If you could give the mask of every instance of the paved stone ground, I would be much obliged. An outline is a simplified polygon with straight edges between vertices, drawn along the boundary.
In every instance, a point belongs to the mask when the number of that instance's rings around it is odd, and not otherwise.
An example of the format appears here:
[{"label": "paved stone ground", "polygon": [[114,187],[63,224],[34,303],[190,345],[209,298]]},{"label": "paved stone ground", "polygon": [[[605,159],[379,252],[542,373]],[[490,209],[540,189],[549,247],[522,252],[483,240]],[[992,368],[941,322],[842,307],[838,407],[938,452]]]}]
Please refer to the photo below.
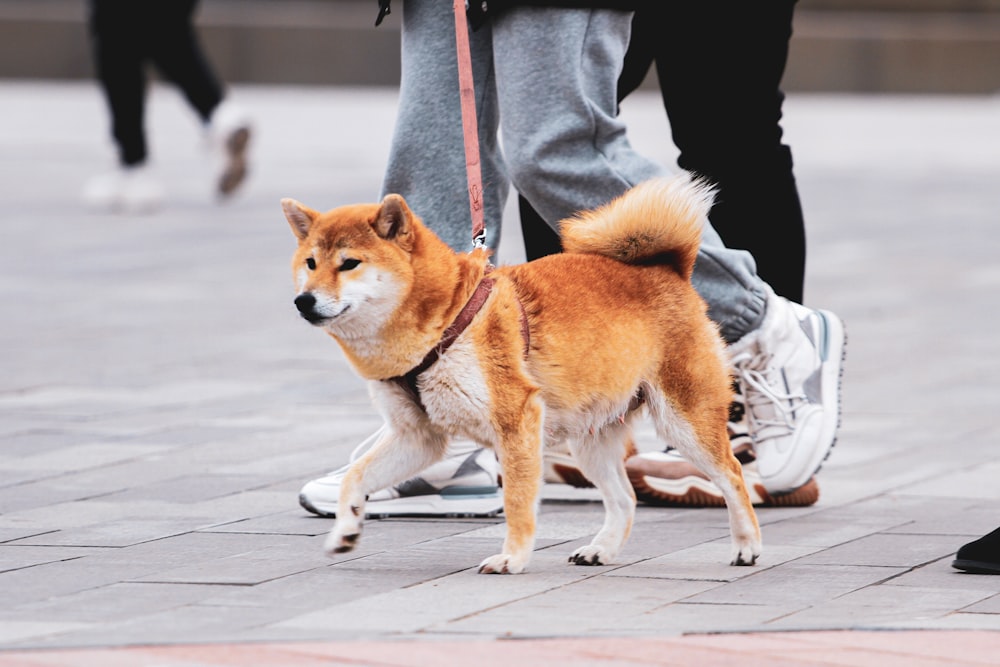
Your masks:
[{"label": "paved stone ground", "polygon": [[[334,344],[296,318],[288,260],[294,244],[277,202],[289,195],[317,208],[376,199],[396,100],[391,90],[240,87],[234,93],[259,119],[253,176],[241,196],[221,206],[210,197],[211,169],[193,116],[171,90],[155,89],[150,106],[151,147],[171,197],[158,215],[133,217],[87,213],[77,197],[85,178],[113,163],[101,98],[90,84],[0,83],[0,313],[0,592],[0,664],[121,664],[289,664],[313,664],[445,664],[463,649],[506,661],[575,656],[574,664],[669,664],[660,652],[686,649],[703,664],[741,645],[743,664],[893,664],[999,664],[1000,577],[961,574],[949,567],[956,548],[1000,525],[1000,354],[1000,99],[792,96],[786,106],[786,135],[793,148],[811,236],[807,301],[841,314],[850,333],[840,440],[819,476],[822,500],[811,508],[760,510],[765,552],[754,568],[729,568],[725,512],[640,507],[633,536],[615,566],[570,568],[564,558],[600,527],[601,508],[589,498],[549,486],[541,508],[538,550],[529,572],[515,577],[478,577],[474,567],[501,542],[501,519],[370,521],[358,552],[331,562],[319,549],[331,521],[308,516],[295,502],[301,483],[338,465],[380,422]],[[657,98],[642,93],[625,104],[637,146],[671,163],[674,156]],[[135,653],[39,652],[34,650],[206,643],[227,647],[165,649],[156,660]],[[502,244],[499,262],[518,261],[521,250],[514,225]],[[947,634],[807,632],[829,630],[950,630]],[[788,641],[812,648],[797,662]],[[797,633],[699,637],[701,633],[778,633]],[[365,644],[313,644],[365,639]]]}]

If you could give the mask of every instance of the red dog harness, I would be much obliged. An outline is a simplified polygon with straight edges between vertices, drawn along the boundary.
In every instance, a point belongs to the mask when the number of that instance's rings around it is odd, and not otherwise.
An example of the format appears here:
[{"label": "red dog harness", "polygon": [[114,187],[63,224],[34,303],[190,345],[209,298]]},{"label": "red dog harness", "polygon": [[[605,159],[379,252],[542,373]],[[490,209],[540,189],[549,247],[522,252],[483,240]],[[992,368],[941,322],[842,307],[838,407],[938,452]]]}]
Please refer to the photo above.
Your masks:
[{"label": "red dog harness", "polygon": [[[419,364],[404,375],[392,377],[385,381],[396,383],[409,394],[420,407],[426,411],[421,401],[417,384],[418,376],[432,366],[465,330],[482,308],[490,294],[495,283],[494,278],[484,277],[479,283],[467,302],[453,321],[444,332],[440,341],[430,350]],[[530,333],[526,313],[520,299],[517,300],[520,311],[521,332],[524,344],[524,355],[526,358],[530,348]]]},{"label": "red dog harness", "polygon": [[[472,221],[473,248],[485,247],[486,235],[482,197],[482,184],[478,134],[475,105],[475,94],[464,0],[454,0],[453,10],[455,15],[456,43],[459,77],[459,87],[466,158],[466,171]],[[485,303],[495,283],[495,279],[484,277],[456,318],[445,331],[440,341],[427,354],[420,364],[405,374],[386,380],[398,384],[424,409],[417,386],[418,376],[434,364],[468,326]],[[523,304],[518,300],[525,358],[530,348],[530,332]],[[380,0],[380,10],[376,25],[389,13],[389,0]]]}]

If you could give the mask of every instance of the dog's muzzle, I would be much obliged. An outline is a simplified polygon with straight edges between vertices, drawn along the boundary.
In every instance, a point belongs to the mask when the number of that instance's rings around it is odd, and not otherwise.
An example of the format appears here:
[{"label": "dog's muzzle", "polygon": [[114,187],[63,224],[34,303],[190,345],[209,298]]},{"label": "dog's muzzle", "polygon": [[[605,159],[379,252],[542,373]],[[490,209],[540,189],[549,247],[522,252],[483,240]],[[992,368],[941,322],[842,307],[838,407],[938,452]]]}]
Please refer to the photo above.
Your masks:
[{"label": "dog's muzzle", "polygon": [[314,295],[308,292],[300,294],[295,298],[294,303],[301,316],[312,324],[317,324],[326,319],[316,311],[316,299]]}]

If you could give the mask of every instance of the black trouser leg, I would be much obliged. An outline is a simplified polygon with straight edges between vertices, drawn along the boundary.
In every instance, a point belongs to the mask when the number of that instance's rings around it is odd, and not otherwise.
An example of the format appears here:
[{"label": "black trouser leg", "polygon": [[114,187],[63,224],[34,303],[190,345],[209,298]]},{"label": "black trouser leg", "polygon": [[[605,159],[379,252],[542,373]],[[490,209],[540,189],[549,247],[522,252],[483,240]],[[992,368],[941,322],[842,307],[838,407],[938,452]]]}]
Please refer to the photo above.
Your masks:
[{"label": "black trouser leg", "polygon": [[[620,100],[639,86],[655,60],[663,97],[681,167],[709,178],[720,190],[709,218],[727,246],[749,250],[757,262],[758,274],[783,297],[802,302],[805,265],[804,221],[789,148],[781,143],[781,108],[784,97],[780,88],[791,34],[794,0],[770,0],[766,3],[745,3],[732,0],[701,0],[691,3],[665,2],[639,12],[633,21],[633,34],[619,83]],[[557,235],[521,198],[519,206],[528,259],[559,250]]]},{"label": "black trouser leg", "polygon": [[144,108],[147,82],[141,45],[142,35],[131,23],[132,12],[128,9],[135,0],[91,0],[89,22],[96,73],[110,111],[112,135],[118,148],[120,162],[124,165],[133,165],[143,162],[147,156],[144,122]]},{"label": "black trouser leg", "polygon": [[779,85],[786,65],[795,0],[770,0],[764,3],[702,0],[690,3],[664,3],[657,5],[655,17],[638,17],[634,25],[639,40],[647,40],[655,46],[655,62],[674,141],[680,152],[679,167],[705,176],[719,187],[717,202],[710,214],[711,222],[727,246],[749,250],[757,262],[758,274],[779,294],[795,301],[802,302],[806,253],[803,215],[794,174],[790,148],[782,143],[781,119],[784,96]]},{"label": "black trouser leg", "polygon": [[223,98],[222,86],[209,63],[193,26],[192,17],[198,0],[143,0],[159,28],[151,31],[148,40],[148,53],[150,59],[165,78],[179,88],[190,104],[204,121],[208,121],[212,112]]}]

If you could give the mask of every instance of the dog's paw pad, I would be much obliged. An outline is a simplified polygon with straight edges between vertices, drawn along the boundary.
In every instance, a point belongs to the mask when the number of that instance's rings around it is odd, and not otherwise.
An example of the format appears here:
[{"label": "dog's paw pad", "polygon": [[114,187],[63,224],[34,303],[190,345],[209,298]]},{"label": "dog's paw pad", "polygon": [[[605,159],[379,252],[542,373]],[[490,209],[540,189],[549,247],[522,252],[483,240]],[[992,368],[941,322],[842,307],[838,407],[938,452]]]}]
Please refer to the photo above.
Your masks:
[{"label": "dog's paw pad", "polygon": [[731,559],[730,565],[735,566],[753,566],[760,554],[760,548],[755,549],[748,546],[734,548]]},{"label": "dog's paw pad", "polygon": [[354,548],[358,535],[345,536],[345,537],[343,542],[332,549],[332,553],[346,553],[352,551]]},{"label": "dog's paw pad", "polygon": [[606,564],[611,561],[604,553],[602,548],[591,546],[587,546],[577,550],[569,557],[568,562],[572,564],[584,566],[597,566]]},{"label": "dog's paw pad", "polygon": [[485,559],[479,566],[478,573],[483,574],[516,574],[523,571],[524,566],[515,563],[513,558],[507,554],[498,554]]},{"label": "dog's paw pad", "polygon": [[346,553],[352,551],[358,543],[361,535],[360,531],[344,534],[340,534],[336,532],[330,534],[324,545],[324,550],[330,555]]}]

